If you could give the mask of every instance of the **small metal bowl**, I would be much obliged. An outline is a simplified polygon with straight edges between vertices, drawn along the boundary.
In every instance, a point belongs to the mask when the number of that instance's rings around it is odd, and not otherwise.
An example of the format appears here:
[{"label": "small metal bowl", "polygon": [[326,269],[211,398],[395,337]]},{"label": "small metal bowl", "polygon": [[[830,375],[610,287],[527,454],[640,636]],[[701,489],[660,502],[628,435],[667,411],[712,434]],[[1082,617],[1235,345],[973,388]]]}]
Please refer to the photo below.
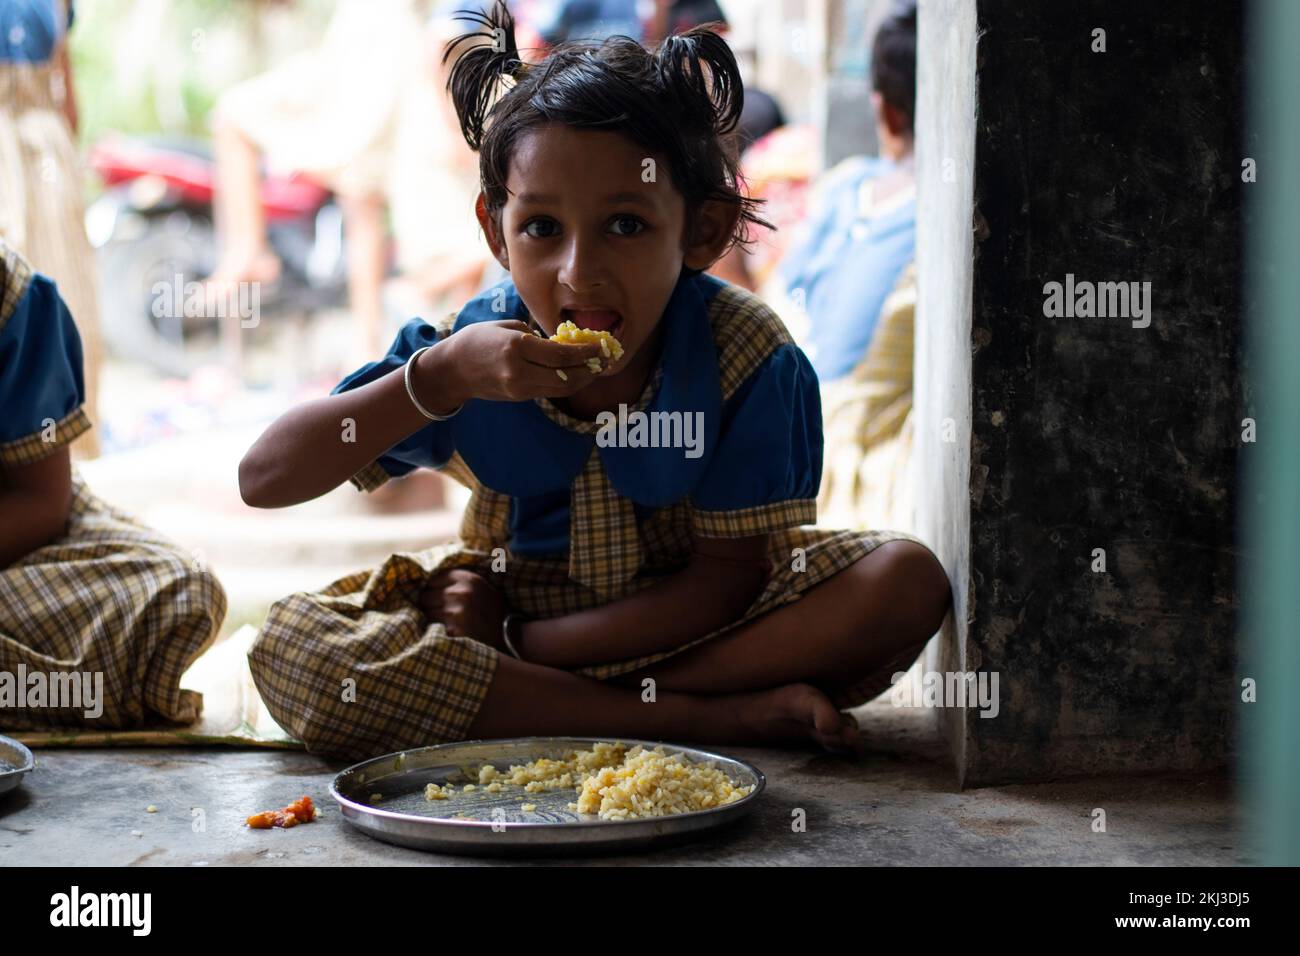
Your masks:
[{"label": "small metal bowl", "polygon": [[34,768],[34,758],[32,752],[23,744],[11,738],[0,735],[0,795],[21,785],[23,776]]}]

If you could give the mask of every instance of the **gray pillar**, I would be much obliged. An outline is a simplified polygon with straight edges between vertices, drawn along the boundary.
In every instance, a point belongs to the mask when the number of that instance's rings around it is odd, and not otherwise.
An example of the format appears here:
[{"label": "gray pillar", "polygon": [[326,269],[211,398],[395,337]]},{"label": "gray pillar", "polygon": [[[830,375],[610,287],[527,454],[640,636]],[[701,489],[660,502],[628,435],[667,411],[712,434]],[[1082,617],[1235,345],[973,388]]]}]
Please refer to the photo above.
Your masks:
[{"label": "gray pillar", "polygon": [[[1243,413],[1240,366],[1241,10],[1207,0],[1165,6],[1109,1],[1048,4],[929,0],[921,5],[918,61],[919,299],[917,356],[918,470],[923,482],[918,518],[955,580],[957,611],[927,659],[933,669],[998,673],[1000,712],[988,720],[972,709],[937,711],[964,786],[1108,772],[1222,768],[1232,750],[1230,718],[1237,700],[1234,559],[1235,482]],[[1061,314],[1053,314],[1050,283],[1060,283]]]}]

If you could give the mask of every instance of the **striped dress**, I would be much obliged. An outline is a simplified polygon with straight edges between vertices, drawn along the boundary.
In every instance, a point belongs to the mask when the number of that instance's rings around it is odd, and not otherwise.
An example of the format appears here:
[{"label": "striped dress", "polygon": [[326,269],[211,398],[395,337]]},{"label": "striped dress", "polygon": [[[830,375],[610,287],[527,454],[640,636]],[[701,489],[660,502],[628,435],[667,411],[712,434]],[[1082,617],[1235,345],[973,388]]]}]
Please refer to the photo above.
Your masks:
[{"label": "striped dress", "polygon": [[[249,656],[251,673],[272,716],[312,751],[353,758],[465,738],[493,678],[498,652],[470,638],[449,636],[443,624],[425,619],[416,601],[427,577],[445,568],[470,568],[498,580],[512,609],[534,617],[564,616],[631,595],[687,565],[693,535],[734,538],[769,533],[770,575],[749,608],[731,624],[660,653],[573,670],[601,680],[633,671],[718,636],[794,600],[891,539],[916,539],[898,532],[814,529],[823,437],[816,375],[778,317],[757,296],[707,275],[681,278],[661,321],[666,324],[662,357],[632,412],[703,412],[702,454],[692,459],[673,449],[601,445],[597,423],[573,418],[547,399],[516,403],[472,400],[447,422],[432,422],[361,470],[351,482],[366,491],[420,467],[439,468],[472,492],[457,540],[419,551],[394,554],[379,566],[344,577],[321,591],[293,593],[273,605]],[[438,323],[408,322],[387,355],[349,375],[334,391],[355,388],[399,371],[412,353],[474,322],[517,318],[535,326],[508,277]],[[897,661],[868,681],[830,694],[840,708],[862,704],[887,688]],[[494,556],[507,559],[507,572],[491,575]]]}]

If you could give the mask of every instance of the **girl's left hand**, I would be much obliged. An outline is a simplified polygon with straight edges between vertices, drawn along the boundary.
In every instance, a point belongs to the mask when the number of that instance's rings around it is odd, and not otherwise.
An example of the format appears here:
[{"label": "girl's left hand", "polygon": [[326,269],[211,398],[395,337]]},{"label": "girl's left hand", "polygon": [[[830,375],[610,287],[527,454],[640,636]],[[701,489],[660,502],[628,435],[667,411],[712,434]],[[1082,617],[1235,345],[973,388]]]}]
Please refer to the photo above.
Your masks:
[{"label": "girl's left hand", "polygon": [[437,572],[428,578],[417,602],[428,620],[443,623],[449,636],[472,638],[505,654],[506,650],[502,637],[502,625],[508,610],[508,604],[503,593],[483,575],[465,568],[451,568]]}]

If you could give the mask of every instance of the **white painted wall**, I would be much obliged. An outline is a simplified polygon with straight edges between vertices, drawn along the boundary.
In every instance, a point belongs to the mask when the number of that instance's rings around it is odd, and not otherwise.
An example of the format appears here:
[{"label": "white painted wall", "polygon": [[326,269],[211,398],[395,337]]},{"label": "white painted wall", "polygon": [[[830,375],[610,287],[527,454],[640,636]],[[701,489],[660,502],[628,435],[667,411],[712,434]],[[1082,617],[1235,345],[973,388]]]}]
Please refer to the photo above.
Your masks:
[{"label": "white painted wall", "polygon": [[[970,484],[972,397],[973,164],[975,141],[976,0],[924,0],[919,4],[916,153],[918,189],[918,299],[914,377],[916,420],[914,469],[917,479],[917,524],[919,536],[936,552],[947,571],[954,590],[954,610],[925,656],[927,670],[969,670],[979,663],[967,659],[967,624],[970,614]],[[956,759],[959,777],[965,762],[966,708],[941,708],[934,711]],[[951,420],[953,441],[945,441],[944,420]]]}]

